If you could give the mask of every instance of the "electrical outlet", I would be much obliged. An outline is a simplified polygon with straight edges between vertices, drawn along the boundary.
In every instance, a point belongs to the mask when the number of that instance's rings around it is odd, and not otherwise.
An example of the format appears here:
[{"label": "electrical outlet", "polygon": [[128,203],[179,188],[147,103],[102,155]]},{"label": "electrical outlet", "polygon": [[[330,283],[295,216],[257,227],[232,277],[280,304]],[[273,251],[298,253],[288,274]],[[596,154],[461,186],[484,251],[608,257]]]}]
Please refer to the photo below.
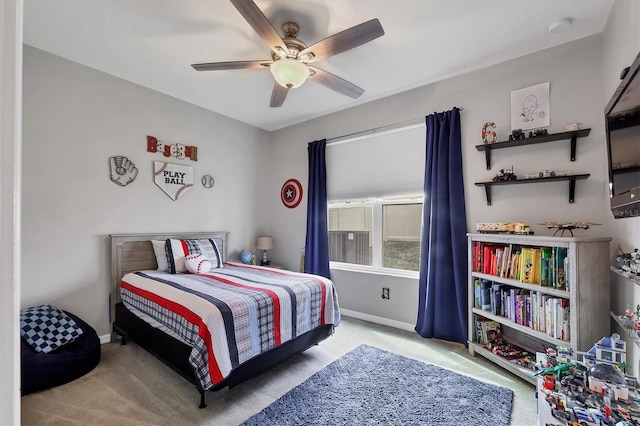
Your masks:
[{"label": "electrical outlet", "polygon": [[383,286],[382,291],[382,296],[381,294],[382,299],[390,299],[390,292],[389,288],[384,288]]}]

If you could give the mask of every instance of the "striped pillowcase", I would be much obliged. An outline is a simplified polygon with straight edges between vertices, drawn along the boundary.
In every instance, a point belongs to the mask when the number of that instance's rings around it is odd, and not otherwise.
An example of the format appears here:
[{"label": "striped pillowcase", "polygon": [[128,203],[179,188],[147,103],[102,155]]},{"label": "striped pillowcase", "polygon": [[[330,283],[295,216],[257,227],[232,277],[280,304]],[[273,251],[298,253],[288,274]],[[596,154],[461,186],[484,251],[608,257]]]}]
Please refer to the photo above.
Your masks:
[{"label": "striped pillowcase", "polygon": [[223,267],[221,255],[216,242],[212,239],[191,240],[167,239],[165,243],[165,250],[168,266],[168,272],[173,274],[178,273],[184,273],[188,272],[185,266],[185,259],[187,255],[195,253],[203,255],[208,258],[211,263],[211,269]]}]

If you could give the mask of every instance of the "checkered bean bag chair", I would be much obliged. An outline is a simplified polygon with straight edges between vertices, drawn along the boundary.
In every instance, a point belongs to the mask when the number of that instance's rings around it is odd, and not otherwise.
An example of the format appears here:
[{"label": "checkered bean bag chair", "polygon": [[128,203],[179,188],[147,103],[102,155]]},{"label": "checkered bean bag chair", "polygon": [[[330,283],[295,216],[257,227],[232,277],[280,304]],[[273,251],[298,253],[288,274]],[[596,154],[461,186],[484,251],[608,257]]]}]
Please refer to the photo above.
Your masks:
[{"label": "checkered bean bag chair", "polygon": [[21,330],[22,396],[38,391],[61,385],[72,381],[90,372],[100,362],[100,342],[96,332],[92,327],[73,314],[49,305],[41,305],[21,310]]}]

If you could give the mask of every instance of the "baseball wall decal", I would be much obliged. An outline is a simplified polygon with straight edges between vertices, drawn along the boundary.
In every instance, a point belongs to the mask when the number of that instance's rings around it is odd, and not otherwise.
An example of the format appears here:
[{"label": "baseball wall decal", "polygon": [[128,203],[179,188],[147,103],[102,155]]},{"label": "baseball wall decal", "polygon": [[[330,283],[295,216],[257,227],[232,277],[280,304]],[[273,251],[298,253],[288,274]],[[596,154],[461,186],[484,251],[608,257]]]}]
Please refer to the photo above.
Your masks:
[{"label": "baseball wall decal", "polygon": [[138,171],[134,163],[128,160],[128,158],[124,156],[112,156],[110,159],[110,177],[111,181],[120,186],[125,186],[134,181],[137,176]]}]

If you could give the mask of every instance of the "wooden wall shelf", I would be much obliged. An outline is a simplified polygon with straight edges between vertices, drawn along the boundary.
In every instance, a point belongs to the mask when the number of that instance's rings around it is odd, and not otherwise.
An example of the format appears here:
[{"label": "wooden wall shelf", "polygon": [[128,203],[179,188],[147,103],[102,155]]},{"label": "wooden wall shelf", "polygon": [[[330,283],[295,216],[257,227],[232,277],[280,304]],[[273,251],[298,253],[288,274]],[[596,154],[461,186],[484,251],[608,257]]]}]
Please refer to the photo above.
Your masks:
[{"label": "wooden wall shelf", "polygon": [[504,141],[491,144],[484,144],[476,145],[476,149],[479,151],[485,151],[486,169],[491,170],[491,152],[492,150],[512,147],[542,143],[568,139],[571,139],[570,152],[570,157],[571,161],[575,161],[576,155],[576,141],[578,137],[585,137],[589,135],[591,128],[577,130],[539,136],[535,136],[523,139]]},{"label": "wooden wall shelf", "polygon": [[484,186],[487,200],[487,205],[492,205],[491,190],[493,186],[518,184],[537,183],[544,182],[565,181],[569,181],[569,203],[573,203],[575,194],[575,181],[587,179],[591,174],[577,174],[575,175],[557,176],[549,177],[526,179],[511,181],[501,181],[495,182],[491,181],[485,182],[476,182],[475,186]]}]

